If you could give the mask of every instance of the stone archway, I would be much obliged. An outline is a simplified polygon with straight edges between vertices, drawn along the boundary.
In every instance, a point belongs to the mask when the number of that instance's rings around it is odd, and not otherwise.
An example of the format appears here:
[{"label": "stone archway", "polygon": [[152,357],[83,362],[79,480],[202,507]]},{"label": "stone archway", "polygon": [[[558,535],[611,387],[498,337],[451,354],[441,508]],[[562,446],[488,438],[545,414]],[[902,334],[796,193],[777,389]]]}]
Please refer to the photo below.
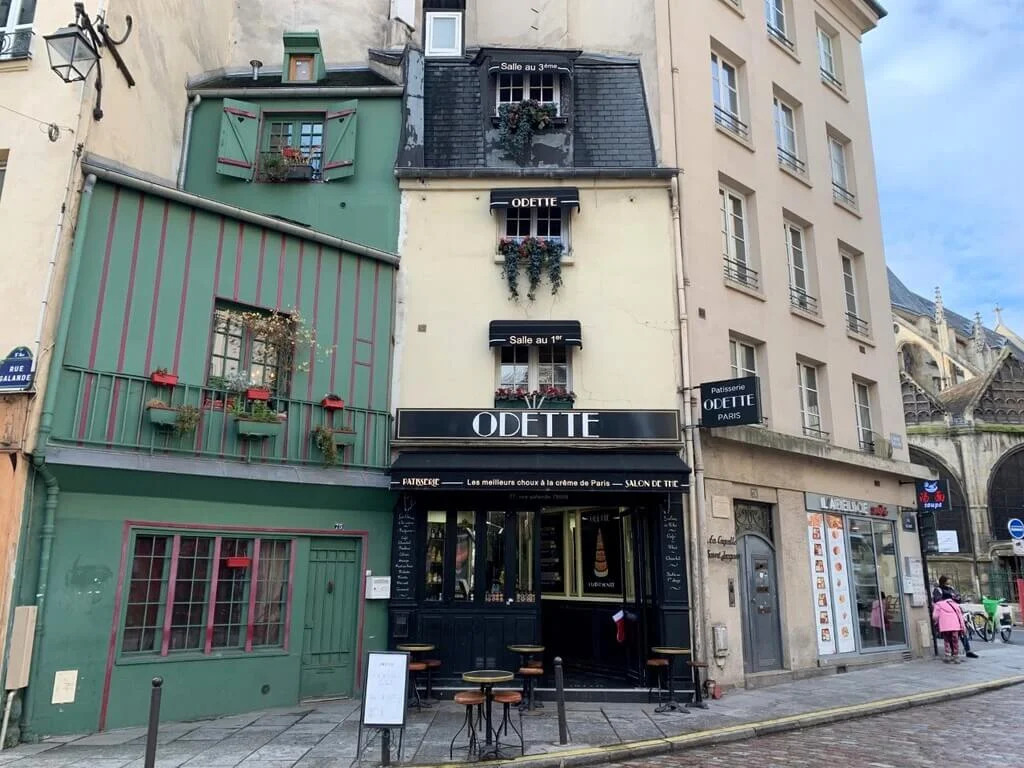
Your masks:
[{"label": "stone archway", "polygon": [[1024,518],[1024,446],[1019,446],[1006,453],[997,463],[991,475],[988,492],[989,512],[992,538],[997,541],[1010,541],[1007,523],[1011,518]]},{"label": "stone archway", "polygon": [[948,482],[951,500],[951,510],[936,513],[936,529],[941,530],[956,530],[959,546],[958,553],[965,554],[971,553],[973,548],[973,540],[969,507],[962,483],[959,479],[940,458],[930,452],[916,446],[909,446],[911,461],[928,467],[938,474],[939,478]]}]

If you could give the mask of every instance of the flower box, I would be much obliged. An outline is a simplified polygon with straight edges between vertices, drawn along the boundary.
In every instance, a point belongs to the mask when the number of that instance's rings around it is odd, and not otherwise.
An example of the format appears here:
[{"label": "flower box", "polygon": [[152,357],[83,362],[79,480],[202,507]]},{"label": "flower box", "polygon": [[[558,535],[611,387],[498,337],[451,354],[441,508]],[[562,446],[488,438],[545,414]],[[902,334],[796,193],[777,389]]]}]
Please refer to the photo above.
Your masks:
[{"label": "flower box", "polygon": [[355,430],[349,429],[337,429],[332,430],[334,443],[340,446],[350,446],[355,444],[357,437]]},{"label": "flower box", "polygon": [[573,401],[565,400],[544,400],[542,404],[538,408],[534,408],[523,399],[513,400],[500,400],[496,399],[494,402],[494,407],[506,410],[569,410],[573,409],[574,405]]},{"label": "flower box", "polygon": [[314,168],[308,164],[289,164],[285,178],[288,180],[309,181],[313,179],[314,173]]},{"label": "flower box", "polygon": [[284,424],[280,421],[270,422],[253,420],[242,418],[236,418],[236,424],[237,432],[240,437],[263,439],[269,437],[277,437],[283,432]]},{"label": "flower box", "polygon": [[229,568],[246,568],[250,567],[252,560],[249,556],[230,556],[225,558],[225,565]]},{"label": "flower box", "polygon": [[168,407],[151,406],[147,408],[150,424],[158,428],[172,428],[176,425],[178,412],[176,408]]},{"label": "flower box", "polygon": [[342,410],[345,404],[344,400],[337,398],[330,398],[326,397],[321,400],[321,405],[325,410],[330,411]]},{"label": "flower box", "polygon": [[263,401],[269,401],[270,397],[270,390],[262,387],[251,387],[246,390],[246,397],[248,400]]},{"label": "flower box", "polygon": [[178,381],[178,377],[176,374],[157,372],[152,372],[150,377],[151,381],[155,386],[162,387],[174,387]]}]

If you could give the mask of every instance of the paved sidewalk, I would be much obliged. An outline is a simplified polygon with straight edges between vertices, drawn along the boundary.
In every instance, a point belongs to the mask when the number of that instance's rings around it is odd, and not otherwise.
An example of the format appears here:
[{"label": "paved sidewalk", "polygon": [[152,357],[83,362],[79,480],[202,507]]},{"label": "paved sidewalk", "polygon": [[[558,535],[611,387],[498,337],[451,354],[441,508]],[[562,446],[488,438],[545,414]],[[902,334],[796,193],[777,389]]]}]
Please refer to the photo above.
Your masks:
[{"label": "paved sidewalk", "polygon": [[[1024,681],[1024,645],[977,644],[981,658],[950,666],[934,659],[894,664],[752,690],[732,691],[704,711],[694,710],[692,714],[655,714],[653,705],[572,703],[566,705],[570,745],[559,746],[556,710],[550,701],[545,709],[524,717],[528,756],[514,762],[535,767],[616,760],[865,715],[876,711],[897,709]],[[157,768],[228,768],[349,768],[355,761],[359,709],[357,700],[341,700],[188,723],[168,723],[161,725]],[[82,736],[58,737],[0,752],[0,766],[15,768],[143,768],[145,728],[129,728]],[[463,710],[448,702],[409,716],[402,761],[431,765],[448,761],[448,744],[462,722]],[[365,755],[364,766],[379,760],[379,745]]]}]

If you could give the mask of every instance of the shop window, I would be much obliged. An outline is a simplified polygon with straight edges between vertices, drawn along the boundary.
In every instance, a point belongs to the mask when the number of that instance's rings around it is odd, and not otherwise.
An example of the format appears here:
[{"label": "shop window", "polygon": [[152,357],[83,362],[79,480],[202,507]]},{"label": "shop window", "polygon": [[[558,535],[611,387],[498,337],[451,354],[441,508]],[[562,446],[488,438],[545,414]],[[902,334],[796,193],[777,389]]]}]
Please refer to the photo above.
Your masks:
[{"label": "shop window", "polygon": [[534,515],[529,512],[517,512],[516,539],[516,567],[515,602],[533,602],[536,594],[534,576],[535,572],[534,567],[535,560],[534,555],[535,540],[534,535]]},{"label": "shop window", "polygon": [[458,601],[471,601],[474,596],[476,549],[475,512],[458,512],[457,516],[455,544],[454,599]]},{"label": "shop window", "polygon": [[445,555],[445,534],[447,513],[443,511],[432,511],[427,513],[427,536],[426,559],[425,588],[425,601],[441,601],[444,591]]},{"label": "shop window", "polygon": [[894,524],[890,522],[851,517],[846,520],[849,554],[852,572],[858,631],[862,650],[906,645],[907,639],[895,538]]},{"label": "shop window", "polygon": [[635,580],[628,563],[632,563],[630,519],[623,508],[592,508],[588,509],[546,510],[541,518],[540,565],[542,591],[547,596],[579,597],[620,601],[635,593]]},{"label": "shop window", "polygon": [[495,115],[502,105],[515,104],[525,100],[535,101],[539,103],[554,106],[557,115],[560,108],[560,77],[552,71],[542,73],[499,73],[497,77]]},{"label": "shop window", "polygon": [[294,551],[289,540],[234,537],[139,533],[135,536],[132,561],[126,577],[127,599],[121,634],[121,652],[127,654],[158,654],[164,656],[181,651],[212,653],[213,648],[249,652],[258,647],[285,645],[289,570]]},{"label": "shop window", "polygon": [[504,511],[488,511],[485,517],[486,532],[485,541],[485,550],[486,554],[485,569],[484,596],[486,602],[504,602],[506,564],[505,559],[505,537],[506,523]]},{"label": "shop window", "polygon": [[498,389],[515,391],[520,390],[526,392],[556,390],[561,393],[570,393],[572,388],[571,361],[571,348],[563,345],[527,346],[505,346],[500,348],[498,383]]},{"label": "shop window", "polygon": [[207,386],[216,389],[240,390],[249,387],[265,387],[273,393],[283,395],[287,393],[288,373],[290,364],[273,338],[275,323],[268,321],[278,320],[282,323],[292,322],[287,316],[250,309],[221,306],[214,311],[213,333]]}]

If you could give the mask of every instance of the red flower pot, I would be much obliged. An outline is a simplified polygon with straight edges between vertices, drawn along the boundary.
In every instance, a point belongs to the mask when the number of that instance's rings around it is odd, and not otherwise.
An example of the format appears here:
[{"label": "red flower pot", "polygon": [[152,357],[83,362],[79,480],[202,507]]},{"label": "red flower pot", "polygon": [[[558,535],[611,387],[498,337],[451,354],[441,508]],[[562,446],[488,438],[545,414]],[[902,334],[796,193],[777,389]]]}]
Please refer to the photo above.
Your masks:
[{"label": "red flower pot", "polygon": [[263,401],[268,401],[270,398],[270,389],[255,387],[257,388],[248,388],[246,392],[246,397],[248,400]]},{"label": "red flower pot", "polygon": [[174,387],[178,381],[178,377],[176,374],[152,372],[151,375],[151,381],[154,385],[162,387]]},{"label": "red flower pot", "polygon": [[325,410],[330,411],[340,410],[344,408],[344,400],[340,399],[331,399],[325,398],[321,401],[321,405]]},{"label": "red flower pot", "polygon": [[225,559],[225,563],[228,568],[248,568],[251,564],[251,558],[247,556],[230,556]]}]

